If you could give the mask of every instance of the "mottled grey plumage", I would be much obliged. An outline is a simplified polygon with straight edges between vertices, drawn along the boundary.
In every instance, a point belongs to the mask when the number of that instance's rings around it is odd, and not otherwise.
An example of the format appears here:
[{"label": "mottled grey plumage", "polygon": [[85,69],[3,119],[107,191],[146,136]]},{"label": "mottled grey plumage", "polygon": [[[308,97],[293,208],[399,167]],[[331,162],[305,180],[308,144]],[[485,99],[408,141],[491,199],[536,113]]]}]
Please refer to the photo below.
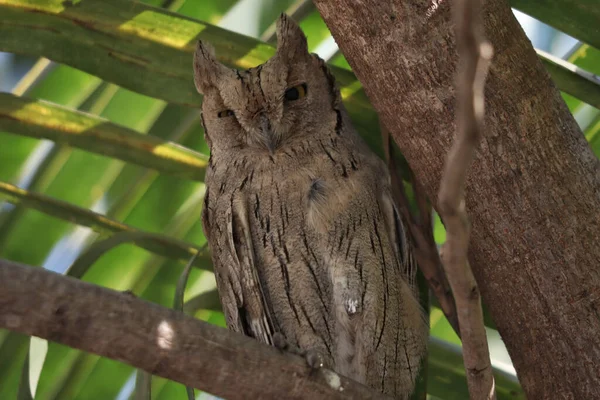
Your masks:
[{"label": "mottled grey plumage", "polygon": [[263,65],[244,71],[232,70],[218,63],[210,47],[199,41],[194,61],[195,83],[199,92],[204,94],[202,112],[206,138],[211,150],[203,215],[204,229],[212,250],[215,273],[228,327],[272,345],[274,334],[282,334],[290,345],[320,353],[328,367],[381,391],[403,398],[411,394],[429,334],[426,319],[416,299],[415,266],[402,224],[391,197],[389,176],[385,165],[361,140],[352,127],[331,74],[322,60],[308,53],[305,36],[294,22],[283,15],[277,23],[278,45],[276,55]]}]

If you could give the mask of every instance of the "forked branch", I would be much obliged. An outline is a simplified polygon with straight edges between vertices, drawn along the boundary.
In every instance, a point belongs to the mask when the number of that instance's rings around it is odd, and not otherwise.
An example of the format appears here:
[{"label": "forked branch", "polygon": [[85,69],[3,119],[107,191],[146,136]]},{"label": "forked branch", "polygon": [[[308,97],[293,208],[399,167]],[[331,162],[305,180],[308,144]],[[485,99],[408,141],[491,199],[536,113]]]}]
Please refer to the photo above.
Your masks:
[{"label": "forked branch", "polygon": [[457,102],[457,136],[448,156],[442,178],[438,199],[439,210],[447,231],[447,238],[443,248],[443,264],[455,299],[463,347],[463,356],[471,399],[495,399],[495,390],[483,317],[479,290],[468,261],[467,255],[470,232],[470,226],[465,207],[465,187],[467,170],[473,159],[483,127],[484,117],[484,88],[487,72],[492,55],[492,46],[484,40],[481,16],[481,5],[479,0],[456,0],[454,4],[454,18],[457,46],[459,58],[456,84]]}]

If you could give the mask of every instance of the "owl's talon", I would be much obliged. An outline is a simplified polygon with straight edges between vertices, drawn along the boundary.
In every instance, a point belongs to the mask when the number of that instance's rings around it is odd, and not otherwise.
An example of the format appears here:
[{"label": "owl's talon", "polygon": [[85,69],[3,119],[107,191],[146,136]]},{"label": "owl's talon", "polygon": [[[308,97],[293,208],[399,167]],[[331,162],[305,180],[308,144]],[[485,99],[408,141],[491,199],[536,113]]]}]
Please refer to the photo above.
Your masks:
[{"label": "owl's talon", "polygon": [[320,352],[316,350],[312,349],[307,351],[306,352],[304,356],[307,363],[311,369],[315,370],[323,367],[324,365],[324,360]]},{"label": "owl's talon", "polygon": [[279,332],[275,332],[272,337],[272,342],[274,347],[281,351],[301,356],[304,356],[305,352],[289,343],[283,334]]},{"label": "owl's talon", "polygon": [[312,349],[304,351],[297,347],[293,346],[288,342],[283,334],[279,332],[275,332],[272,337],[273,346],[282,352],[285,352],[297,355],[303,357],[306,361],[307,365],[313,370],[318,370],[324,366],[324,359],[322,355],[318,350]]},{"label": "owl's talon", "polygon": [[273,342],[273,346],[277,348],[277,349],[281,351],[285,351],[289,349],[289,345],[283,334],[279,333],[280,332],[275,332],[272,338]]}]

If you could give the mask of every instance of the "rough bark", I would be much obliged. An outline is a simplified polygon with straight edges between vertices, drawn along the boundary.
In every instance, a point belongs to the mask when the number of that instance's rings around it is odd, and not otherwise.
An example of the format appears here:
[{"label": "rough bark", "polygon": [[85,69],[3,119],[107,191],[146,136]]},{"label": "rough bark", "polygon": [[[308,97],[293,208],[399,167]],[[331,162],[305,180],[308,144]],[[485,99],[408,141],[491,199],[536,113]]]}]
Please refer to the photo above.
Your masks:
[{"label": "rough bark", "polygon": [[[529,398],[577,399],[598,398],[600,347],[600,247],[596,245],[600,237],[600,165],[505,1],[488,0],[485,5],[485,34],[492,43],[495,53],[486,87],[486,133],[468,177],[466,205],[470,212],[472,231],[469,257],[484,300],[507,346],[520,380]],[[381,117],[431,198],[438,192],[443,164],[455,131],[455,104],[453,80],[457,58],[449,2],[435,1],[436,7],[422,0],[314,0],[317,7]]]},{"label": "rough bark", "polygon": [[344,377],[325,369],[311,370],[301,357],[281,352],[257,341],[184,315],[178,312],[143,301],[130,294],[117,292],[44,270],[0,259],[0,327],[39,337],[124,362],[149,372],[214,394],[230,400],[241,399],[381,399],[388,398]]}]

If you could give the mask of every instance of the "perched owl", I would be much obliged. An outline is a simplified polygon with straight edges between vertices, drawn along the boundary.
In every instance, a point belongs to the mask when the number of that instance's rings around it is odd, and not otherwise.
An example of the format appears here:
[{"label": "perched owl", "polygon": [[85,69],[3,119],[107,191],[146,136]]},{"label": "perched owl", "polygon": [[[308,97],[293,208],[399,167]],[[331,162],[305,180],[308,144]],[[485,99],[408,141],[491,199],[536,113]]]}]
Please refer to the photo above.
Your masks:
[{"label": "perched owl", "polygon": [[407,398],[413,390],[422,357],[426,350],[428,324],[417,299],[415,280],[416,268],[401,220],[391,197],[389,176],[384,163],[371,151],[354,130],[326,64],[318,56],[309,54],[305,35],[292,20],[282,14],[277,25],[278,46],[275,55],[263,65],[244,71],[231,69],[217,62],[212,50],[206,43],[198,42],[194,60],[195,86],[203,96],[202,120],[211,153],[206,179],[206,193],[203,212],[203,227],[211,249],[217,283],[228,327],[267,344],[274,344],[274,338],[283,336],[289,345],[305,351],[318,352],[327,367],[375,389],[400,398]]}]

